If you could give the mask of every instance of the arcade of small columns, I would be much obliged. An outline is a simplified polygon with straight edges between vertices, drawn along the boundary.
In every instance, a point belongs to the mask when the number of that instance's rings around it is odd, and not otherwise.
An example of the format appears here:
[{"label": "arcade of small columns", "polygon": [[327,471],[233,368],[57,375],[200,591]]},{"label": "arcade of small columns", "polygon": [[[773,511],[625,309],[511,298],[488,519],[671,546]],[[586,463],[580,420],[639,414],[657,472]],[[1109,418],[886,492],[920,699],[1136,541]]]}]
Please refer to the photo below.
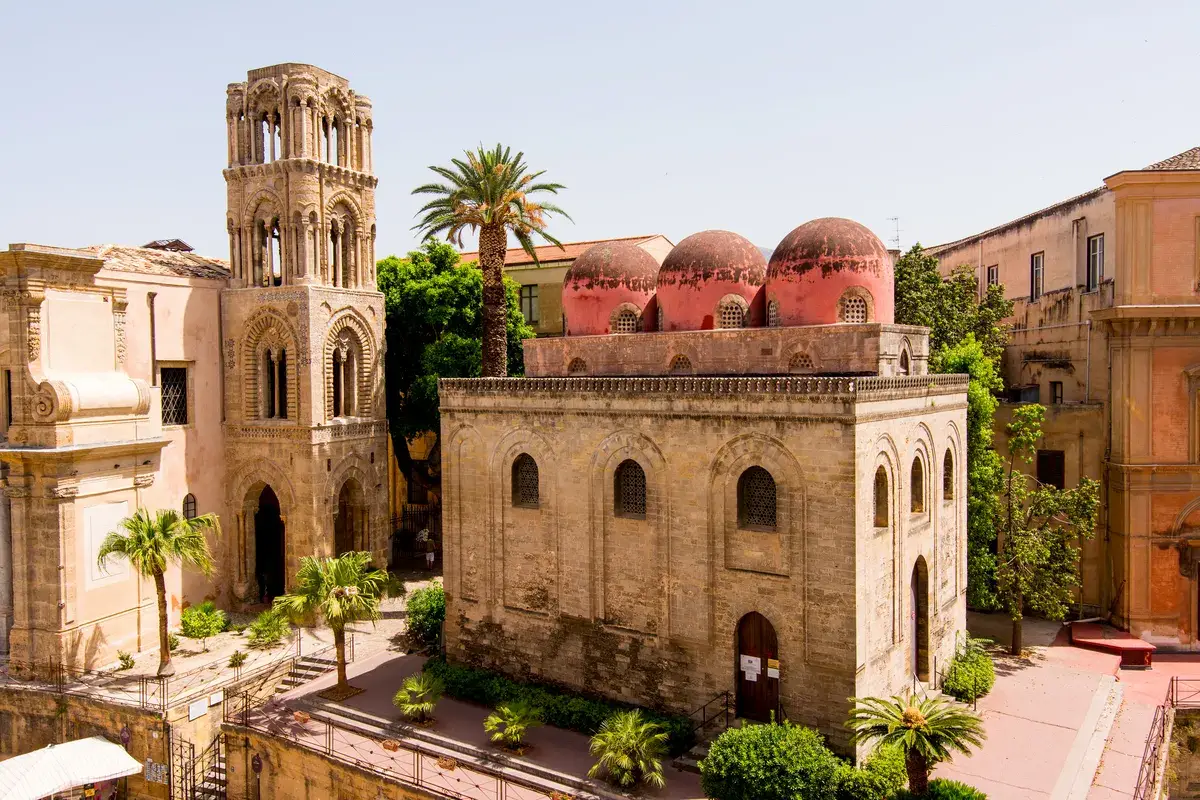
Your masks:
[{"label": "arcade of small columns", "polygon": [[291,97],[288,115],[280,115],[277,97],[257,104],[252,112],[244,108],[230,108],[227,113],[228,137],[228,165],[232,167],[268,163],[285,158],[307,158],[367,173],[371,172],[371,139],[373,126],[369,103],[356,98],[353,112],[347,111],[351,104],[348,98],[332,93],[325,103],[312,94]]},{"label": "arcade of small columns", "polygon": [[[327,217],[326,225],[319,224],[315,210],[306,219],[298,214],[292,223],[283,223],[277,213],[258,213],[250,223],[238,228],[231,219],[228,223],[232,271],[234,278],[244,281],[247,286],[276,286],[313,282],[300,279],[317,275],[320,283],[347,289],[374,289],[375,233],[374,225],[369,233],[362,231],[351,211],[340,203]],[[326,249],[321,246],[323,241],[329,245]]]}]

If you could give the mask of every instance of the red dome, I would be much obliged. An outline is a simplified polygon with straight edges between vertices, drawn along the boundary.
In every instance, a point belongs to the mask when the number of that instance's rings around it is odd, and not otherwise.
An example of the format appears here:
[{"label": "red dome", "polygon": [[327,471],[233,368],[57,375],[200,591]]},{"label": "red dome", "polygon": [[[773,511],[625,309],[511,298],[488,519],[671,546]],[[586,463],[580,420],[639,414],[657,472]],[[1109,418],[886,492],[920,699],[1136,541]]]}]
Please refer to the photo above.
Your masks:
[{"label": "red dome", "polygon": [[622,305],[635,308],[639,318],[654,293],[659,265],[649,253],[635,245],[622,242],[606,242],[592,246],[575,260],[564,276],[562,292],[562,306],[566,319],[567,335],[598,335],[629,331],[611,330],[616,313]]},{"label": "red dome", "polygon": [[684,239],[667,255],[659,272],[657,297],[663,323],[663,330],[672,331],[700,330],[721,327],[720,310],[722,300],[732,295],[744,302],[749,311],[745,325],[762,325],[761,302],[758,298],[766,270],[766,261],[761,251],[745,238],[727,231],[712,230],[694,234]]},{"label": "red dome", "polygon": [[795,229],[782,240],[771,257],[766,276],[766,297],[769,317],[777,318],[779,325],[807,325],[865,321],[890,324],[894,321],[894,287],[892,258],[881,241],[865,226],[845,218],[821,218],[806,223]]}]

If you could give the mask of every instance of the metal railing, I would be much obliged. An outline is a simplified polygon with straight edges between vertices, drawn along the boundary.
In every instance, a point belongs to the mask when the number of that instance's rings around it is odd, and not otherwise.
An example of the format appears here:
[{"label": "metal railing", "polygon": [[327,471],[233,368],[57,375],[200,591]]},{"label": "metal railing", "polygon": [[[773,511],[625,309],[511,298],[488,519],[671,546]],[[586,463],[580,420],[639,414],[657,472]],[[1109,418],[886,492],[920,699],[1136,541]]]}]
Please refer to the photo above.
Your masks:
[{"label": "metal railing", "polygon": [[[288,741],[296,746],[322,755],[331,760],[361,769],[405,786],[460,800],[476,800],[481,796],[498,800],[561,797],[557,790],[505,774],[474,762],[467,764],[411,740],[377,739],[351,727],[297,713],[289,715],[279,702],[246,693],[225,704],[225,722]],[[582,783],[571,791],[584,788]]]},{"label": "metal railing", "polygon": [[1170,680],[1164,702],[1156,708],[1149,733],[1146,740],[1137,780],[1133,793],[1133,800],[1151,800],[1159,782],[1164,776],[1160,774],[1160,767],[1163,763],[1164,748],[1168,746],[1168,714],[1177,709],[1193,709],[1200,708],[1200,679],[1173,676]]},{"label": "metal railing", "polygon": [[724,691],[687,715],[694,723],[692,729],[693,736],[706,729],[709,725],[720,721],[724,729],[729,727],[731,716],[731,695],[730,691]]}]

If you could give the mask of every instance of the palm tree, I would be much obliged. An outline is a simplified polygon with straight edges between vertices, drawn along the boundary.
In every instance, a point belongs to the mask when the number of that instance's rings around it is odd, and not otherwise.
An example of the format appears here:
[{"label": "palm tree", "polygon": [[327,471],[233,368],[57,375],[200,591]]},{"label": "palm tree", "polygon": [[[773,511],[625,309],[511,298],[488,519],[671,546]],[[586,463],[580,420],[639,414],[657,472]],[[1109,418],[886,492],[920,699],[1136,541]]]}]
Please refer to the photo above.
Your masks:
[{"label": "palm tree", "polygon": [[510,701],[499,705],[483,722],[485,730],[491,734],[491,741],[515,749],[522,746],[527,731],[542,724],[541,709],[521,701]]},{"label": "palm tree", "polygon": [[441,679],[431,673],[422,671],[413,675],[408,676],[393,698],[393,704],[407,717],[421,723],[432,722],[434,709],[444,693],[444,685]]},{"label": "palm tree", "polygon": [[144,508],[138,508],[134,514],[120,521],[118,530],[109,533],[102,543],[97,558],[102,567],[110,556],[126,559],[139,574],[154,580],[157,596],[159,616],[160,663],[157,675],[166,676],[174,674],[170,651],[165,573],[170,564],[188,565],[210,576],[214,565],[205,535],[206,530],[220,535],[219,518],[214,514],[207,514],[188,519],[173,509],[159,509],[153,516]]},{"label": "palm tree", "polygon": [[599,759],[587,774],[592,778],[604,771],[612,782],[624,789],[641,782],[655,789],[665,785],[661,760],[667,753],[666,743],[668,736],[659,725],[646,719],[639,709],[614,714],[604,721],[590,742],[590,753]]},{"label": "palm tree", "polygon": [[855,744],[875,742],[879,745],[895,745],[904,752],[910,792],[919,797],[927,793],[930,771],[937,763],[951,759],[951,751],[969,754],[971,748],[980,746],[985,738],[982,719],[965,707],[944,697],[918,697],[911,694],[904,697],[897,695],[888,700],[872,697],[850,700],[854,703],[847,725],[852,731]]},{"label": "palm tree", "polygon": [[563,184],[538,182],[544,171],[529,173],[521,151],[512,156],[510,148],[498,145],[489,151],[481,146],[475,151],[465,151],[465,159],[452,159],[452,167],[430,166],[431,170],[444,179],[445,183],[430,183],[417,187],[412,194],[435,195],[418,213],[422,217],[413,230],[419,230],[426,240],[444,232],[448,240],[461,247],[463,231],[478,232],[480,266],[482,271],[483,293],[482,376],[503,378],[507,373],[507,304],[503,281],[503,271],[510,230],[525,251],[537,263],[532,236],[536,235],[561,248],[561,243],[546,231],[547,214],[559,214],[569,219],[569,215],[556,205],[532,200],[530,196],[537,193],[556,194]]},{"label": "palm tree", "polygon": [[334,633],[338,677],[335,691],[344,694],[350,689],[346,675],[345,630],[347,625],[360,621],[374,621],[380,618],[380,604],[389,584],[388,574],[382,570],[370,568],[371,554],[367,552],[348,552],[338,557],[321,559],[302,557],[293,591],[276,598],[273,606],[275,610],[298,624],[310,623],[321,617]]}]

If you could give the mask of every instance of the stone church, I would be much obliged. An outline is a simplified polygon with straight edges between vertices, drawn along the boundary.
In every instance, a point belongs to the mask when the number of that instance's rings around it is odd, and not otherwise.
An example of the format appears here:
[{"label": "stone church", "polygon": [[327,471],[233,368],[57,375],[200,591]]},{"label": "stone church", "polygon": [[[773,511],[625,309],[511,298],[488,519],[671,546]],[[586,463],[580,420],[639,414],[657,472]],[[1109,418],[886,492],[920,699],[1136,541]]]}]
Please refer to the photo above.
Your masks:
[{"label": "stone church", "polygon": [[211,543],[219,561],[213,579],[173,568],[167,578],[172,622],[184,605],[212,597],[229,606],[257,602],[286,591],[302,557],[366,549],[387,563],[387,431],[382,390],[383,298],[375,289],[373,133],[371,102],[337,75],[303,64],[282,64],[249,72],[246,81],[229,85],[226,98],[229,261],[200,257],[177,239],[136,247],[104,245],[78,249],[16,243],[0,253],[0,450],[4,484],[0,497],[0,646],[14,661],[70,663],[90,667],[113,662],[117,652],[157,649],[157,612],[154,582],[140,578],[123,561],[97,565],[96,553],[105,535],[138,507],[178,509],[185,514],[217,513],[224,529]]},{"label": "stone church", "polygon": [[762,720],[779,715],[820,729],[837,748],[848,749],[846,697],[898,693],[931,679],[948,662],[966,619],[966,376],[928,374],[928,329],[893,324],[893,263],[873,233],[850,220],[822,219],[803,224],[782,241],[768,262],[748,240],[730,232],[708,231],[686,238],[659,264],[642,249],[623,243],[600,243],[574,261],[562,285],[566,336],[525,342],[526,378],[441,381],[447,651],[452,659],[686,714],[728,690],[741,716]]}]

